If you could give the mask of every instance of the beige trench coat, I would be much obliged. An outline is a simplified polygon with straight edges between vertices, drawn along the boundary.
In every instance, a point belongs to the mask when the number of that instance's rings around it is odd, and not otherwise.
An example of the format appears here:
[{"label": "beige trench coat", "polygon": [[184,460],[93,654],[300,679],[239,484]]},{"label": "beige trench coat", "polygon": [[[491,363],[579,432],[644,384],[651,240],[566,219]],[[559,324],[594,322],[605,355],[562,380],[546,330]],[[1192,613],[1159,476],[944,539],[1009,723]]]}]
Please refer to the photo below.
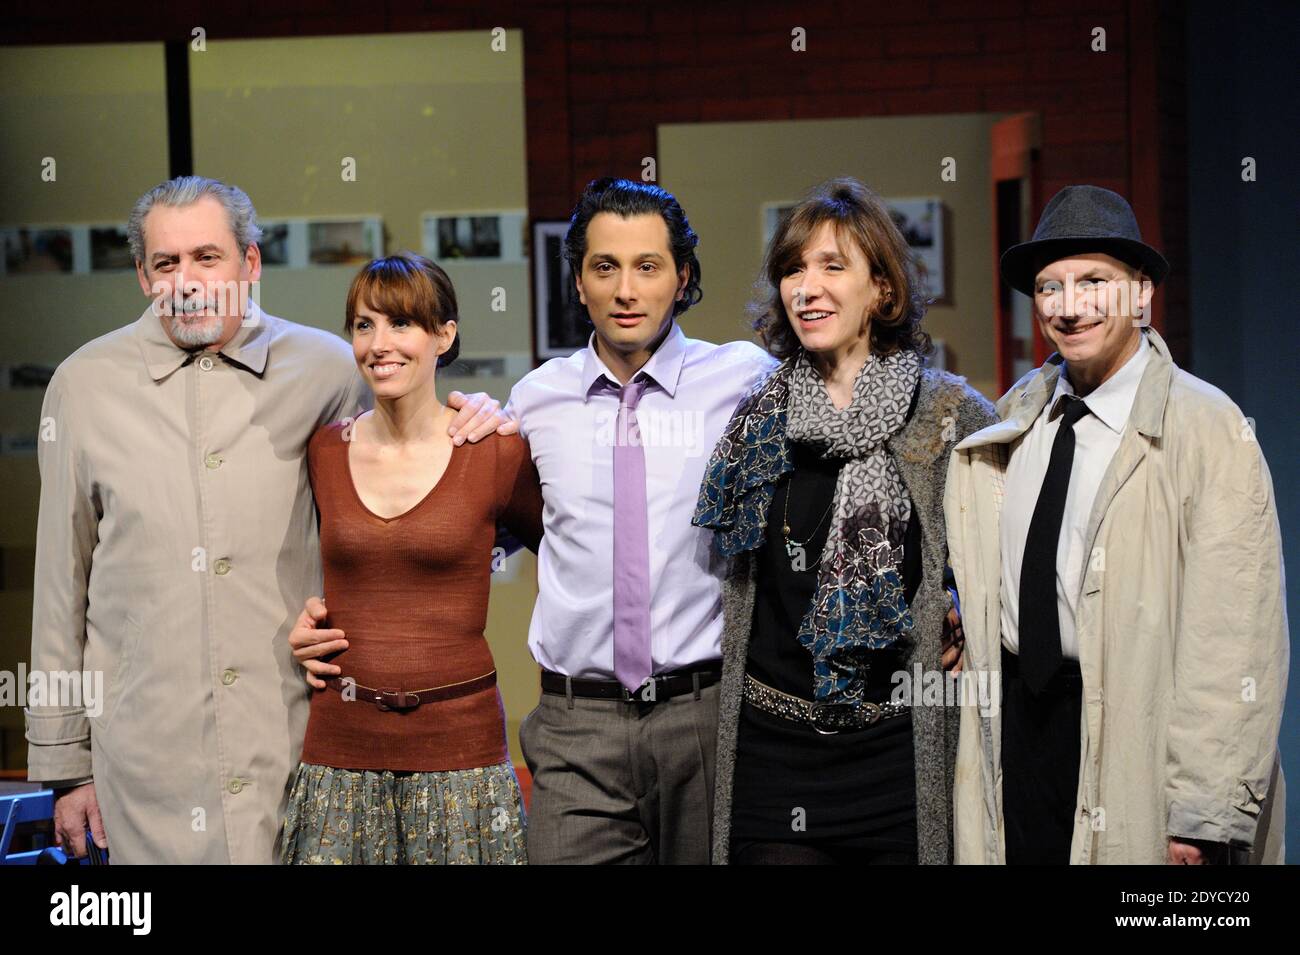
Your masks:
[{"label": "beige trench coat", "polygon": [[[1071,863],[1164,863],[1170,835],[1250,846],[1252,862],[1282,862],[1284,795],[1277,751],[1289,656],[1280,532],[1268,467],[1242,411],[1222,392],[1176,367],[1158,332],[1146,330],[1155,352],[1142,378],[1127,428],[1097,493],[1087,531],[1090,557],[1081,581],[1077,618],[1084,697],[1080,775]],[[950,556],[962,602],[966,670],[1000,675],[999,518],[1007,455],[1014,441],[1029,428],[1054,390],[1062,366],[1057,355],[1020,381],[997,404],[1002,421],[960,441],[950,458],[945,503]],[[995,707],[963,706],[955,784],[954,833],[958,863],[1005,862],[1001,809],[1000,714]]]},{"label": "beige trench coat", "polygon": [[51,782],[93,777],[113,863],[272,863],[288,784],[298,760],[308,712],[308,691],[286,637],[307,596],[321,591],[316,521],[304,451],[318,425],[353,412],[366,390],[347,344],[337,336],[258,313],[218,355],[208,350],[192,357],[169,341],[157,317],[147,310],[139,321],[88,343],[59,365],[45,394],[38,459],[42,479],[34,588],[32,670],[98,672],[103,674],[102,700],[27,707],[30,779]]}]

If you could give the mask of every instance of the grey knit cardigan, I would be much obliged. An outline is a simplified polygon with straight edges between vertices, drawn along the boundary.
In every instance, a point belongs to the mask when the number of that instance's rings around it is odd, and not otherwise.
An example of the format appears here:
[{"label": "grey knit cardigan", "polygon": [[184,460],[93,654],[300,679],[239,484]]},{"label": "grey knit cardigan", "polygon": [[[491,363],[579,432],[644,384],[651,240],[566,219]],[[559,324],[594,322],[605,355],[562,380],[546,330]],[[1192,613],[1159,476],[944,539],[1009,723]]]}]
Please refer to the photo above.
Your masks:
[{"label": "grey knit cardigan", "polygon": [[[915,411],[903,429],[886,443],[917,513],[922,535],[922,580],[910,606],[915,623],[906,666],[910,673],[918,661],[927,672],[941,668],[942,627],[951,605],[943,581],[947,550],[943,510],[944,485],[950,452],[963,437],[999,420],[991,403],[957,376],[931,368],[923,368]],[[712,856],[713,864],[728,863],[737,733],[756,588],[756,564],[751,551],[732,557],[723,586],[723,668],[720,691]],[[912,713],[916,775],[918,858],[920,864],[947,864],[952,862],[952,788],[960,714],[956,706],[915,706]]]}]

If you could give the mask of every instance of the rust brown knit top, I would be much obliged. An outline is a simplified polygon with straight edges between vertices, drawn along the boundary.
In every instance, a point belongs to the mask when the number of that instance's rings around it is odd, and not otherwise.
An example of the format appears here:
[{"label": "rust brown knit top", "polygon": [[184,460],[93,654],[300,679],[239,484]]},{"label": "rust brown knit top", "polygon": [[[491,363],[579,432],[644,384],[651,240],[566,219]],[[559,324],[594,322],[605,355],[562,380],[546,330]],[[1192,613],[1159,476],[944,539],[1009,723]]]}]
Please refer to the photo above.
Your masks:
[{"label": "rust brown knit top", "polygon": [[[342,422],[319,429],[308,445],[309,470],[319,516],[327,626],[343,629],[350,647],[329,659],[360,686],[417,690],[470,680],[492,671],[495,665],[484,634],[490,585],[492,553],[498,522],[534,552],[542,535],[540,487],[527,444],[517,436],[491,436],[478,443],[455,447],[444,475],[424,499],[402,515],[386,520],[364,506],[352,482]],[[345,700],[337,689],[316,690],[313,696],[301,761],[339,768],[431,772],[496,765],[508,759],[503,706],[494,686],[470,695],[422,705],[406,712],[384,711],[364,700]]]}]

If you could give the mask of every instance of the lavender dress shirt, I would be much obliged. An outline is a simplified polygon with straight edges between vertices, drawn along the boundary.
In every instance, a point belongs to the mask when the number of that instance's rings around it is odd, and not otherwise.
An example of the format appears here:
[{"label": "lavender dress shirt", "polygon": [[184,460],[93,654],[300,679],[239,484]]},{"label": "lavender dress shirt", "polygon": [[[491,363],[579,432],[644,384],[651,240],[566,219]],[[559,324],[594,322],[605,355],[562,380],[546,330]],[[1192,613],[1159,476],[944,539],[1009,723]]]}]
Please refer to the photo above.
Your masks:
[{"label": "lavender dress shirt", "polygon": [[[569,357],[553,359],[524,377],[512,390],[509,410],[519,418],[521,433],[529,442],[543,490],[545,534],[538,555],[538,595],[530,626],[529,649],[543,668],[574,677],[614,679],[613,532],[613,450],[618,438],[619,398],[601,379],[620,384],[596,354],[593,337],[587,346]],[[750,341],[717,345],[687,338],[676,323],[641,372],[652,381],[637,405],[637,422],[644,451],[649,535],[650,628],[653,672],[659,673],[718,660],[721,656],[721,583],[726,564],[712,547],[712,533],[690,524],[707,460],[740,399],[776,366],[776,361]]]}]

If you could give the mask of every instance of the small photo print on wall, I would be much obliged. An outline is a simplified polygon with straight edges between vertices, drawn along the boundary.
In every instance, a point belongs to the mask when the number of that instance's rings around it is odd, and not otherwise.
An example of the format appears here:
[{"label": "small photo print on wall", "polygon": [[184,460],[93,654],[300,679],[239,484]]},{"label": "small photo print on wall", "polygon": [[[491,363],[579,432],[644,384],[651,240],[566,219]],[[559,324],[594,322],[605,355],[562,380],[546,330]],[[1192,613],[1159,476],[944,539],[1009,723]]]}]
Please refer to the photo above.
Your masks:
[{"label": "small photo print on wall", "polygon": [[74,243],[72,230],[67,228],[40,228],[18,227],[3,230],[3,265],[5,274],[27,274],[47,272],[73,272]]},{"label": "small photo print on wall", "polygon": [[311,265],[360,265],[383,254],[383,233],[381,221],[377,218],[345,220],[312,220],[308,226],[308,260]]},{"label": "small photo print on wall", "polygon": [[458,258],[499,259],[501,254],[500,221],[491,215],[459,218],[446,218],[438,220],[438,259]]},{"label": "small photo print on wall", "polygon": [[891,216],[911,249],[928,298],[941,302],[947,298],[946,279],[946,264],[944,250],[944,223],[942,202],[937,198],[901,198],[885,200]]},{"label": "small photo print on wall", "polygon": [[534,222],[532,254],[534,275],[535,347],[538,361],[569,355],[586,345],[591,333],[591,325],[578,299],[570,268],[562,253],[563,239],[569,225],[567,220]]},{"label": "small photo print on wall", "polygon": [[124,226],[91,226],[90,234],[91,270],[96,271],[104,271],[134,269],[134,261],[130,251],[127,230]]},{"label": "small photo print on wall", "polygon": [[522,211],[466,212],[427,212],[422,215],[422,251],[425,256],[437,262],[453,260],[500,263],[518,263],[524,261],[523,251],[526,216]]},{"label": "small photo print on wall", "polygon": [[287,221],[261,222],[262,237],[258,244],[261,254],[261,261],[264,266],[269,265],[281,266],[291,264],[290,251],[290,225]]}]

